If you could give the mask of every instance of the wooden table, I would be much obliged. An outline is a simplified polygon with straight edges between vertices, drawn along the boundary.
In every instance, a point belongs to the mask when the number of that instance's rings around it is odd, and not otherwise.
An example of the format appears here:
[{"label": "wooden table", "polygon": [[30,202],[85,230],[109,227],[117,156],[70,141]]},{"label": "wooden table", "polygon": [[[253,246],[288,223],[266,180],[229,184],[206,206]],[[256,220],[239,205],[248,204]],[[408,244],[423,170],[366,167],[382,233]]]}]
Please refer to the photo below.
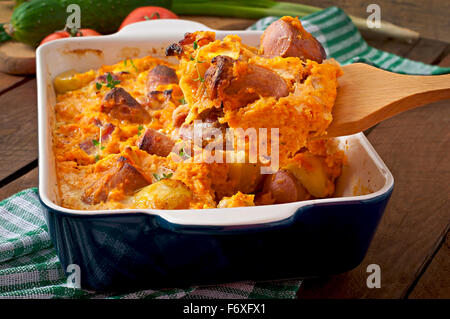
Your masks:
[{"label": "wooden table", "polygon": [[[395,187],[391,199],[366,257],[357,269],[335,276],[305,281],[298,294],[298,298],[450,298],[450,247],[449,224],[450,218],[449,195],[450,166],[449,153],[450,148],[449,113],[450,101],[433,104],[407,112],[382,123],[367,133],[369,139],[394,175]],[[25,188],[37,186],[38,175],[37,158],[36,80],[32,77],[13,76],[0,73],[0,145],[2,152],[0,160],[0,200]],[[424,39],[408,44],[396,42],[388,39],[369,39],[369,43],[375,47],[426,63],[450,66],[450,46],[445,43]],[[214,28],[237,29],[248,27],[254,20],[190,17]],[[368,289],[366,285],[368,264],[378,264],[381,268],[381,288]]]}]

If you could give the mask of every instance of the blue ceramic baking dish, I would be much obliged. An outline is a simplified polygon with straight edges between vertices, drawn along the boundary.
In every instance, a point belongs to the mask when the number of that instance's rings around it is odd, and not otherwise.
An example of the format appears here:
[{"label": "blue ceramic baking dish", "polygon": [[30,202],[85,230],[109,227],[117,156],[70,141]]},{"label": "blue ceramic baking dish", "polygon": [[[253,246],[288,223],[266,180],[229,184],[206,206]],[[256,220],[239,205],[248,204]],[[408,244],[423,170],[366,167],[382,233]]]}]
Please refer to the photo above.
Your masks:
[{"label": "blue ceramic baking dish", "polygon": [[[115,35],[89,38],[57,40],[40,47],[37,52],[38,108],[39,132],[39,193],[42,204],[46,207],[45,216],[51,236],[64,269],[71,264],[77,264],[81,271],[81,284],[83,288],[98,290],[120,291],[146,287],[176,287],[193,284],[208,284],[248,279],[262,280],[329,275],[347,271],[357,266],[364,257],[393,189],[393,176],[362,133],[338,138],[349,159],[338,181],[334,197],[279,205],[237,208],[198,210],[172,210],[132,209],[81,212],[59,206],[51,132],[54,122],[55,95],[52,83],[55,76],[64,71],[74,69],[80,72],[131,57],[140,57],[150,54],[162,57],[165,46],[181,39],[186,31],[211,30],[201,24],[180,20],[154,20],[128,26]],[[245,43],[257,46],[261,32],[250,31],[216,31],[218,39],[231,33],[240,35]]]}]

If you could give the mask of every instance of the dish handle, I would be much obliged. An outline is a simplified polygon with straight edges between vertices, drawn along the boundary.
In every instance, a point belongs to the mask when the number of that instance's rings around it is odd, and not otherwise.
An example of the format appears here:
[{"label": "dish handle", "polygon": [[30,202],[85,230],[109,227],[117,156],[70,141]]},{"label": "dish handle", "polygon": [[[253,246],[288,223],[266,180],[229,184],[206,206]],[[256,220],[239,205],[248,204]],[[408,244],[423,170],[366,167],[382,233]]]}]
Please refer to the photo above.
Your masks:
[{"label": "dish handle", "polygon": [[181,29],[184,32],[192,32],[200,30],[205,31],[216,31],[200,23],[188,20],[178,19],[158,19],[154,20],[143,21],[131,24],[126,26],[115,34],[120,35],[128,35],[159,33],[163,32],[168,33],[174,32],[179,33]]}]

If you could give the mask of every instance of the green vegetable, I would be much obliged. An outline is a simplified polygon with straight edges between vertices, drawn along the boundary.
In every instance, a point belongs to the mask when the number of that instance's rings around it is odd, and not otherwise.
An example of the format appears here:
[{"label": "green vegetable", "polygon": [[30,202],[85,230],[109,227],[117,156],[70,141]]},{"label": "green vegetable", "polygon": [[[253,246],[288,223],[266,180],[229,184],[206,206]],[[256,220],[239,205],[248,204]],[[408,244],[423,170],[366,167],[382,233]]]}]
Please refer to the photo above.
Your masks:
[{"label": "green vegetable", "polygon": [[137,135],[140,136],[142,134],[142,130],[145,128],[141,125],[138,126],[138,131]]},{"label": "green vegetable", "polygon": [[64,29],[67,19],[72,13],[66,11],[67,6],[71,4],[76,4],[80,6],[81,12],[81,28],[88,28],[93,29],[102,34],[107,34],[116,32],[124,18],[133,10],[138,7],[145,6],[157,6],[169,8],[171,0],[101,0],[32,0],[21,4],[14,10],[10,23],[5,29],[14,39],[33,46],[37,46],[44,37],[56,31]]},{"label": "green vegetable", "polygon": [[153,175],[157,181],[163,180],[164,179],[168,179],[172,177],[173,175],[173,173],[166,174],[164,173],[163,172],[162,176],[159,176],[155,173],[153,173]]},{"label": "green vegetable", "polygon": [[137,73],[138,71],[138,70],[134,63],[132,59],[130,59],[130,62],[132,66],[135,70]]},{"label": "green vegetable", "polygon": [[106,86],[109,88],[113,89],[118,84],[120,84],[120,82],[118,79],[117,81],[113,79],[112,75],[110,74],[112,73],[107,73],[107,82]]},{"label": "green vegetable", "polygon": [[181,15],[201,15],[224,16],[228,16],[242,18],[247,18],[256,19],[271,15],[274,16],[282,16],[286,15],[303,17],[304,16],[321,10],[321,8],[296,3],[278,2],[267,0],[172,0],[172,5],[171,10],[175,13]]}]

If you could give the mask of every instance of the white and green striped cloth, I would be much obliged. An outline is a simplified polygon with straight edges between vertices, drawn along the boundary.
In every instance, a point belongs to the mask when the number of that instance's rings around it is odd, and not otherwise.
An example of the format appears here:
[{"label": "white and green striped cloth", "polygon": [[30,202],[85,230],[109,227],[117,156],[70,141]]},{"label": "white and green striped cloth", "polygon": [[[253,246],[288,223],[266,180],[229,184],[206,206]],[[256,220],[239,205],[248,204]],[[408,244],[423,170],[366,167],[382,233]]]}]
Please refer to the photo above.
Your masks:
[{"label": "white and green striped cloth", "polygon": [[[410,60],[391,53],[376,49],[370,46],[365,42],[360,33],[349,17],[339,8],[335,7],[331,7],[307,16],[301,19],[303,27],[321,42],[328,56],[335,59],[343,65],[358,62],[366,63],[393,72],[404,74],[427,75],[443,74],[450,73],[450,68],[444,68]],[[274,21],[280,17],[266,17],[258,21],[247,29],[252,30],[264,30]]]},{"label": "white and green striped cloth", "polygon": [[[65,275],[49,237],[43,216],[43,210],[38,199],[36,189],[28,189],[0,202],[0,298],[294,298],[301,284],[301,280],[295,280],[258,283],[250,281],[203,287],[192,287],[185,289],[144,290],[123,295],[108,295],[67,287]],[[450,73],[450,68],[441,68],[405,59],[395,55],[375,49],[367,45],[356,28],[346,14],[338,8],[331,7],[302,19],[305,28],[315,36],[323,45],[329,57],[333,57],[341,63],[364,62],[395,72],[411,74],[435,74]],[[263,30],[278,17],[268,17],[260,20],[249,29]]]}]

